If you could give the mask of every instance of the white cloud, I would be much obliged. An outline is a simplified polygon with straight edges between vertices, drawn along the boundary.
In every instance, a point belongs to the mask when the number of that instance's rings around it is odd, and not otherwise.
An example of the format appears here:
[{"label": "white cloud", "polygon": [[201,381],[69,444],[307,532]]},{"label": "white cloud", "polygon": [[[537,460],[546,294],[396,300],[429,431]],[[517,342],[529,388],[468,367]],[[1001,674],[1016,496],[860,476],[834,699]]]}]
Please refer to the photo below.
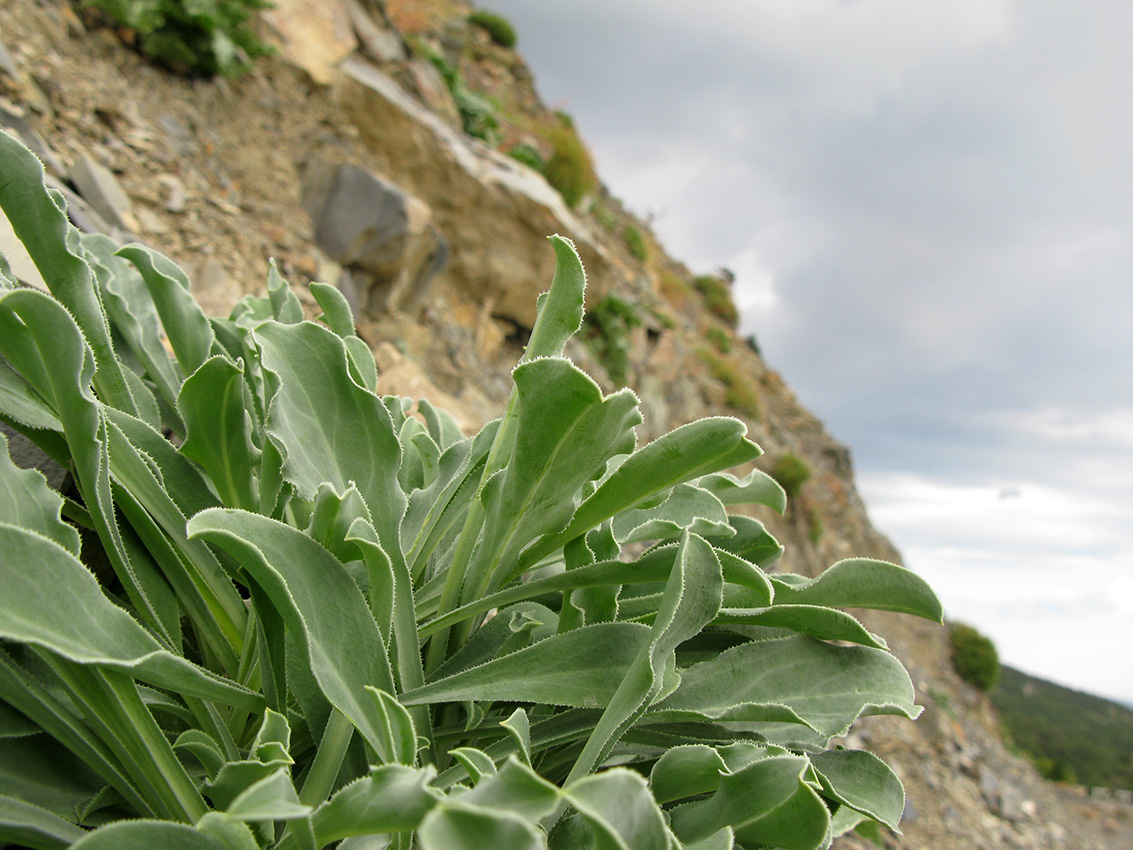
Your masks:
[{"label": "white cloud", "polygon": [[914,545],[924,539],[966,541],[969,546],[992,546],[1000,550],[1029,552],[1042,548],[1054,555],[1116,546],[1124,537],[1114,525],[1130,519],[1127,507],[1089,495],[1057,489],[1042,483],[1002,481],[968,485],[953,484],[916,474],[864,474],[859,477],[859,486],[869,507],[872,520],[883,530]]},{"label": "white cloud", "polygon": [[876,525],[899,541],[906,564],[926,578],[941,598],[948,618],[969,622],[993,638],[1004,661],[1033,673],[1097,693],[1127,699],[1133,696],[1133,669],[1113,663],[1112,647],[1133,645],[1133,544],[1127,533],[1130,516],[1128,506],[1035,483],[956,485],[917,475],[866,475],[859,484]]},{"label": "white cloud", "polygon": [[1017,433],[1029,434],[1058,446],[1125,449],[1133,450],[1133,409],[1117,409],[1095,412],[1085,412],[1057,405],[1049,405],[1037,410],[1001,414],[997,417],[1003,426]]}]

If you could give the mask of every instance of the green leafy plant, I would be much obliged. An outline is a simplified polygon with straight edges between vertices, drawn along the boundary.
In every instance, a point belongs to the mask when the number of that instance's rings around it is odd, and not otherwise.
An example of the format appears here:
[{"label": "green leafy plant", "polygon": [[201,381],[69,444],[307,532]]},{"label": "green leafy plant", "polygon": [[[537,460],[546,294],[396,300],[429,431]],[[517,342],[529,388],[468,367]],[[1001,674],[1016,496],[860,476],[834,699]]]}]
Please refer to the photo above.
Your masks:
[{"label": "green leafy plant", "polygon": [[623,239],[631,256],[640,261],[645,261],[648,255],[648,253],[645,241],[639,229],[631,225],[626,227],[623,232]]},{"label": "green leafy plant", "polygon": [[630,335],[633,328],[641,326],[642,320],[635,307],[617,296],[609,295],[584,315],[583,322],[583,338],[601,362],[611,381],[620,386],[626,386],[629,362],[628,357],[632,342]]},{"label": "green leafy plant", "polygon": [[509,49],[513,49],[518,41],[513,25],[504,17],[494,12],[479,10],[468,15],[468,21],[472,24],[481,28],[487,33],[496,45]]},{"label": "green leafy plant", "polygon": [[825,532],[825,526],[821,516],[816,510],[812,509],[808,513],[808,538],[812,544],[817,544],[821,539]]},{"label": "green leafy plant", "polygon": [[760,416],[759,397],[751,382],[750,378],[744,374],[741,368],[729,357],[703,347],[698,350],[698,356],[708,367],[712,375],[725,386],[725,404],[754,419]]},{"label": "green leafy plant", "polygon": [[607,396],[561,354],[583,318],[583,272],[570,243],[551,238],[558,263],[503,416],[469,438],[428,402],[376,395],[377,370],[343,297],[332,286],[311,284],[322,322],[304,321],[299,301],[272,266],[265,296],[247,296],[226,319],[203,315],[180,268],[154,250],[75,232],[32,153],[0,132],[0,204],[52,292],[18,289],[0,261],[0,416],[71,471],[75,489],[62,496],[0,454],[0,815],[0,840],[36,848],[209,850],[411,848],[819,848],[861,822],[898,826],[904,795],[896,776],[869,752],[826,749],[862,713],[919,714],[909,676],[876,636],[835,606],[873,607],[940,619],[940,604],[922,579],[896,565],[864,559],[840,561],[815,580],[772,571],[783,550],[756,519],[726,514],[727,505],[753,503],[783,511],[784,491],[759,471],[740,480],[724,471],[760,454],[737,419],[709,417],[637,446],[638,402],[628,389]]},{"label": "green leafy plant", "polygon": [[248,69],[255,58],[272,52],[272,48],[260,41],[250,23],[258,11],[273,6],[268,0],[85,0],[85,5],[99,9],[115,22],[136,32],[139,48],[143,54],[177,72],[235,77]]},{"label": "green leafy plant", "polygon": [[797,497],[806,481],[810,480],[811,470],[805,460],[792,453],[786,453],[777,458],[770,474],[783,488],[789,499]]},{"label": "green leafy plant", "polygon": [[557,113],[557,121],[554,125],[540,129],[540,134],[553,146],[553,152],[543,172],[550,185],[558,191],[568,206],[575,207],[597,186],[597,179],[590,154],[577,132],[569,115]]},{"label": "green leafy plant", "polygon": [[546,166],[546,161],[537,149],[529,144],[521,143],[513,146],[508,152],[508,156],[542,174]]},{"label": "green leafy plant", "polygon": [[731,338],[725,330],[717,326],[709,327],[705,332],[705,338],[718,353],[726,355],[731,353],[732,347]]},{"label": "green leafy plant", "polygon": [[457,108],[461,118],[462,128],[465,133],[479,139],[492,146],[498,145],[502,137],[494,104],[484,96],[469,89],[459,69],[439,54],[429,52],[428,58],[441,74]]},{"label": "green leafy plant", "polygon": [[738,322],[738,313],[731,296],[731,288],[728,282],[720,277],[712,275],[704,275],[694,278],[693,283],[694,288],[700,292],[709,311],[734,328]]},{"label": "green leafy plant", "polygon": [[967,682],[980,690],[989,691],[998,682],[1000,675],[1000,666],[997,652],[993,642],[974,628],[965,624],[958,623],[951,626],[949,635],[950,640],[952,664],[958,675]]}]

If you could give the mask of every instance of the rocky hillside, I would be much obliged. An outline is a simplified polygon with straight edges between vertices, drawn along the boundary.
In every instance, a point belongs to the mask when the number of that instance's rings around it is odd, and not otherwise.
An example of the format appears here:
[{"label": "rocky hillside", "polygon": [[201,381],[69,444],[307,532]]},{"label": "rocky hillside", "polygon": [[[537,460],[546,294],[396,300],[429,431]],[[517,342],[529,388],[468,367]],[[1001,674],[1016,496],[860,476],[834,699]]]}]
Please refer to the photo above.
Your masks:
[{"label": "rocky hillside", "polygon": [[[189,273],[198,296],[211,312],[224,313],[243,293],[261,289],[271,257],[306,304],[311,280],[335,282],[351,300],[381,369],[381,391],[429,398],[452,411],[469,430],[500,413],[510,374],[533,320],[535,297],[550,284],[554,256],[544,237],[556,232],[573,238],[588,270],[591,319],[569,354],[609,388],[627,382],[643,399],[645,440],[706,414],[740,415],[765,451],[762,469],[799,460],[808,473],[785,517],[767,521],[787,549],[785,567],[810,574],[850,554],[899,560],[894,547],[872,527],[855,487],[849,450],[830,436],[750,344],[735,335],[726,273],[698,277],[677,261],[599,184],[568,118],[544,107],[522,57],[467,20],[471,6],[454,0],[280,0],[257,25],[279,49],[239,79],[186,79],[159,69],[130,49],[134,37],[61,0],[0,0],[0,123],[36,149],[69,201],[77,225],[148,243],[176,259]],[[867,616],[867,626],[885,636],[909,669],[926,712],[917,723],[868,718],[852,735],[894,765],[909,791],[902,836],[884,835],[885,846],[942,850],[992,847],[1081,848],[1133,846],[1133,818],[1125,808],[1106,809],[1041,781],[1027,763],[1004,750],[989,704],[950,672],[944,628],[895,617]],[[30,283],[35,273],[18,262],[0,227],[0,246]],[[865,846],[851,836],[840,847]]]}]

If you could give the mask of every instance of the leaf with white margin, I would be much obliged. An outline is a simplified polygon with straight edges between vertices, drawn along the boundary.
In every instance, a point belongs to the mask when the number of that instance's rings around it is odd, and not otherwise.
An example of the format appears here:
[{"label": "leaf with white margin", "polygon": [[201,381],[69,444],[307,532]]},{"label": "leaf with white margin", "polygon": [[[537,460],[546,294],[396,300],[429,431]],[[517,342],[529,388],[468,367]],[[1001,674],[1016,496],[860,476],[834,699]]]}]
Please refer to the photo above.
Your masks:
[{"label": "leaf with white margin", "polygon": [[893,563],[868,558],[855,558],[839,561],[812,580],[788,574],[772,576],[772,581],[775,586],[777,603],[788,603],[876,609],[915,615],[936,622],[942,622],[943,613],[941,604],[927,582],[911,570]]},{"label": "leaf with white margin", "polygon": [[922,711],[914,702],[915,693],[907,672],[897,660],[887,652],[863,646],[841,647],[801,635],[740,644],[711,659],[681,670],[681,683],[677,691],[652,708],[656,720],[704,719],[725,721],[772,720],[791,722],[788,713],[796,715],[799,722],[830,738],[844,733],[858,716],[875,714],[899,714],[913,719]]},{"label": "leaf with white margin", "polygon": [[[256,712],[264,710],[262,696],[169,652],[124,610],[110,601],[88,569],[63,547],[37,534],[0,523],[0,550],[6,553],[0,561],[0,585],[6,589],[0,596],[0,635],[8,640],[43,647],[76,663],[113,669],[155,686]],[[24,568],[28,563],[37,565],[33,572]],[[59,605],[60,598],[69,600],[66,606]]]},{"label": "leaf with white margin", "polygon": [[7,437],[0,432],[0,521],[36,532],[55,541],[76,557],[80,554],[80,539],[77,531],[60,519],[64,499],[49,487],[43,474],[37,471],[20,469],[12,461],[9,454]]}]

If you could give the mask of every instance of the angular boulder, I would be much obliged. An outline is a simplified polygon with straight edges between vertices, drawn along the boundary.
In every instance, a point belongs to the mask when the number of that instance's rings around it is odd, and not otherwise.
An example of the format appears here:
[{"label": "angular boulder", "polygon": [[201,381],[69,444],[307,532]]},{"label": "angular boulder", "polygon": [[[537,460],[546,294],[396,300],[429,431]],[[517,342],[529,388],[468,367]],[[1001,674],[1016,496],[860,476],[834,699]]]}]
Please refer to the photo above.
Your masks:
[{"label": "angular boulder", "polygon": [[325,86],[333,80],[335,66],[356,49],[358,43],[350,13],[341,0],[276,0],[262,14],[272,29],[274,37],[270,39],[288,62],[304,70],[314,82]]},{"label": "angular boulder", "polygon": [[450,244],[451,262],[442,277],[482,301],[494,300],[494,313],[528,329],[534,325],[536,297],[548,288],[554,272],[554,255],[545,238],[556,233],[573,239],[588,274],[587,303],[592,306],[607,294],[620,274],[612,259],[586,226],[567,207],[557,192],[537,173],[460,132],[411,98],[393,79],[356,53],[341,63],[335,89],[338,100],[370,148],[385,158],[384,169],[398,184],[430,205],[436,222]]},{"label": "angular boulder", "polygon": [[431,280],[444,265],[448,255],[447,245],[433,222],[429,206],[381,177],[355,165],[318,162],[311,167],[303,182],[302,203],[312,221],[316,243],[327,256],[347,269],[357,291],[360,308],[386,311],[411,310],[423,300]]}]

